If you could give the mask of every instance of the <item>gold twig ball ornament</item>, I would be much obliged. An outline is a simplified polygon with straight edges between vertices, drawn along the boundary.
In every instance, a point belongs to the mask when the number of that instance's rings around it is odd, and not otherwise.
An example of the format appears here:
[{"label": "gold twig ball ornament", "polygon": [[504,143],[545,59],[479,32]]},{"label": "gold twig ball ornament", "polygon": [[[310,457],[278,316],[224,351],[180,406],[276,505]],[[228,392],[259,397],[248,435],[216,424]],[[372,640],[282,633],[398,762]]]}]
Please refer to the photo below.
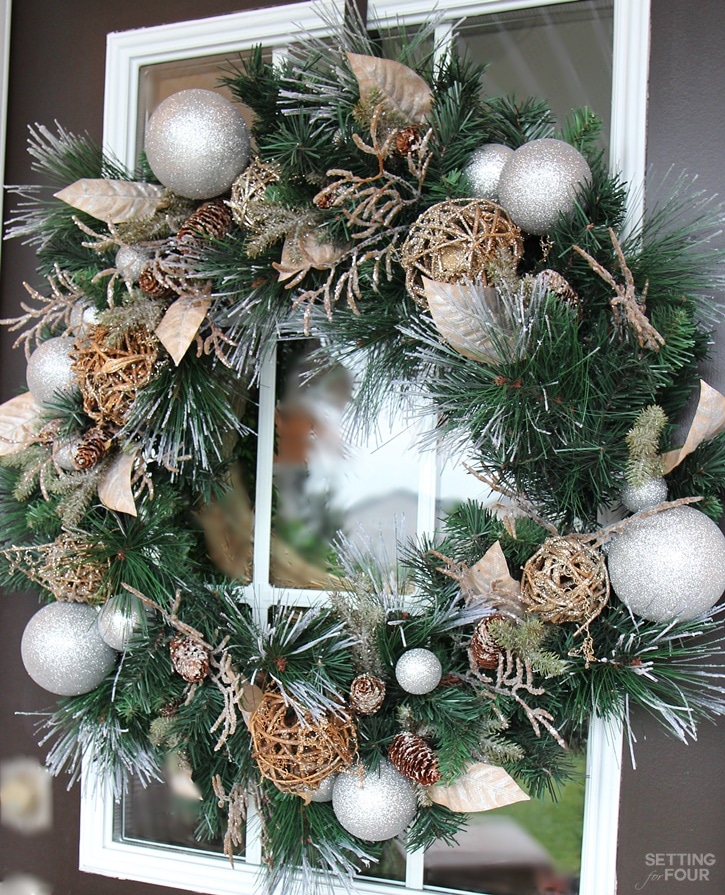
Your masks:
[{"label": "gold twig ball ornament", "polygon": [[715,522],[697,509],[681,505],[632,522],[610,544],[607,559],[612,586],[616,594],[633,614],[654,622],[665,623],[676,618],[682,621],[690,620],[712,608],[725,590],[725,538]]},{"label": "gold twig ball ornament", "polygon": [[551,138],[543,138],[528,142],[515,150],[502,169],[498,185],[499,202],[518,226],[527,233],[539,235],[546,234],[556,222],[560,214],[570,215],[574,210],[578,193],[582,186],[591,180],[591,171],[587,162],[577,149],[564,141]]},{"label": "gold twig ball ornament", "polygon": [[250,153],[250,139],[247,125],[238,109],[224,97],[213,91],[193,88],[172,94],[159,105],[148,120],[145,136],[145,151],[150,166],[157,179],[170,190],[180,196],[191,199],[207,199],[227,192],[235,179],[248,164]]},{"label": "gold twig ball ornament", "polygon": [[493,202],[499,202],[499,181],[505,164],[514,153],[513,149],[505,145],[492,143],[484,145],[473,152],[469,162],[463,172],[469,188],[471,196]]},{"label": "gold twig ball ornament", "polygon": [[486,269],[487,264],[502,252],[509,252],[517,262],[524,251],[520,231],[503,208],[486,200],[473,198],[440,202],[424,211],[413,224],[400,251],[400,261],[406,273],[406,287],[410,295],[422,305],[427,306],[422,278],[451,284],[466,279],[481,279],[484,286],[489,285]]},{"label": "gold twig ball ornament", "polygon": [[22,661],[29,676],[42,688],[57,695],[72,696],[84,694],[98,687],[115,664],[118,653],[102,639],[97,624],[98,614],[97,610],[85,604],[61,602],[55,602],[44,607],[32,616],[25,628],[21,642]]},{"label": "gold twig ball ornament", "polygon": [[415,816],[417,808],[417,799],[412,784],[385,759],[381,758],[376,768],[355,767],[339,775],[335,781],[332,797],[333,810],[340,824],[351,834],[367,841],[382,841],[394,838],[404,832]]},{"label": "gold twig ball ornament", "polygon": [[543,621],[559,624],[567,622],[586,623],[598,615],[609,600],[610,585],[604,558],[601,553],[573,537],[553,537],[547,539],[539,549],[525,564],[521,583],[521,601],[529,611],[535,611]]},{"label": "gold twig ball ornament", "polygon": [[253,755],[262,776],[271,781],[280,791],[304,796],[319,788],[324,781],[347,768],[354,760],[357,748],[356,728],[351,719],[327,712],[316,718],[310,712],[301,717],[286,703],[283,696],[276,690],[268,690],[250,719],[249,726],[252,739]]}]

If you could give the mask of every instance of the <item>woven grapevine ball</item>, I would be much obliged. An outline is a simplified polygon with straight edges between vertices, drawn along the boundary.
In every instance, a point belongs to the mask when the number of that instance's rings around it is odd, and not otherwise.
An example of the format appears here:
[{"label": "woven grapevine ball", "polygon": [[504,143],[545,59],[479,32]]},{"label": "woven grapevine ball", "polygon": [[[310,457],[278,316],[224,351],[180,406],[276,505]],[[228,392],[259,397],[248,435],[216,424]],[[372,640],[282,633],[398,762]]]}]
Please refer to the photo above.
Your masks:
[{"label": "woven grapevine ball", "polygon": [[262,776],[269,780],[282,792],[302,795],[318,788],[324,780],[348,767],[354,760],[357,749],[356,727],[349,717],[341,717],[328,712],[316,718],[310,712],[301,717],[286,703],[283,696],[276,690],[267,690],[249,722],[253,748],[253,755]]},{"label": "woven grapevine ball", "polygon": [[516,261],[522,256],[523,246],[519,228],[512,222],[505,210],[491,201],[475,199],[445,200],[429,208],[421,214],[412,226],[400,252],[401,263],[406,273],[406,287],[410,295],[422,305],[427,305],[421,277],[440,282],[451,283],[466,279],[480,278],[485,286],[489,285],[486,270],[487,264],[502,252],[509,252]]},{"label": "woven grapevine ball", "polygon": [[556,624],[567,622],[589,622],[600,613],[609,599],[610,585],[605,562],[601,553],[574,537],[549,537],[524,566],[521,584],[521,600],[529,611],[535,611],[542,620]]}]

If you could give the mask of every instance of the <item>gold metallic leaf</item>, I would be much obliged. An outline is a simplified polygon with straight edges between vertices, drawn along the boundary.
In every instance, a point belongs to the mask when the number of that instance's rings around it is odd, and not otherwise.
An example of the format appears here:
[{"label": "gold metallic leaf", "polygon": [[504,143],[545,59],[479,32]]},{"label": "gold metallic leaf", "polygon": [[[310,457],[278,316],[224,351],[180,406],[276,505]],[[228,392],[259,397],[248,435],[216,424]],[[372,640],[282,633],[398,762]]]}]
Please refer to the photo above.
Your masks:
[{"label": "gold metallic leaf", "polygon": [[211,299],[205,296],[193,295],[183,295],[170,305],[154,333],[167,350],[177,366],[180,362],[194,339],[204,319],[211,304]]},{"label": "gold metallic leaf", "polygon": [[0,456],[8,455],[19,451],[35,440],[35,433],[33,424],[39,417],[42,411],[29,392],[27,392],[10,399],[0,406]]},{"label": "gold metallic leaf", "polygon": [[708,385],[704,380],[700,380],[701,390],[697,408],[685,441],[682,447],[664,454],[664,474],[668,473],[673,469],[687,456],[691,453],[704,441],[710,440],[725,431],[725,397],[715,389]]},{"label": "gold metallic leaf", "polygon": [[141,182],[116,180],[83,178],[59,191],[54,196],[75,208],[103,221],[118,223],[149,218],[157,211],[165,197],[166,191],[163,186]]},{"label": "gold metallic leaf", "polygon": [[137,513],[132,488],[132,476],[136,455],[134,454],[120,453],[106,470],[98,485],[98,495],[103,505],[112,510],[125,513],[135,517]]},{"label": "gold metallic leaf", "polygon": [[361,98],[383,103],[384,106],[400,115],[407,122],[413,124],[422,124],[430,114],[432,98],[431,90],[426,81],[411,69],[399,62],[366,55],[348,53],[347,57],[354,75],[358,82]]},{"label": "gold metallic leaf", "polygon": [[250,682],[245,680],[242,685],[242,697],[239,704],[242,716],[245,723],[248,728],[250,719],[263,700],[263,692],[259,686],[251,684]]},{"label": "gold metallic leaf", "polygon": [[480,761],[469,766],[466,773],[449,786],[438,784],[425,788],[430,800],[455,812],[466,813],[481,812],[526,800],[530,798],[503,768]]},{"label": "gold metallic leaf", "polygon": [[498,292],[495,288],[465,281],[450,283],[434,281],[422,276],[424,293],[434,323],[441,337],[460,354],[476,361],[494,363],[499,359],[491,338],[493,328],[500,329],[501,311]]}]

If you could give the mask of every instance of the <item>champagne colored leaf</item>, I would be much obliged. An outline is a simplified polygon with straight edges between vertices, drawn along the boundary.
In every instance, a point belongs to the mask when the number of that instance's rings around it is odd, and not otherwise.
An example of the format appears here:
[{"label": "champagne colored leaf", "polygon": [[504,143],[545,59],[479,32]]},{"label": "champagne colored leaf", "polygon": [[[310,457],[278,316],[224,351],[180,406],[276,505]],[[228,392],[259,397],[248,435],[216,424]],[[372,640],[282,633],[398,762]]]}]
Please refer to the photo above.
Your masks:
[{"label": "champagne colored leaf", "polygon": [[482,762],[469,765],[467,772],[454,783],[448,786],[438,784],[426,788],[427,793],[432,801],[459,813],[471,813],[485,811],[526,800],[530,798],[503,768]]},{"label": "champagne colored leaf", "polygon": [[426,81],[411,69],[399,62],[365,55],[348,53],[347,57],[354,75],[358,82],[361,98],[383,103],[388,109],[397,113],[410,124],[422,124],[430,114],[432,97],[431,90]]},{"label": "champagne colored leaf", "polygon": [[447,283],[430,280],[422,277],[424,292],[433,321],[441,337],[461,355],[480,362],[497,362],[497,357],[491,341],[492,327],[497,326],[499,321],[498,294],[494,287],[481,287],[468,282]]},{"label": "champagne colored leaf", "polygon": [[112,510],[125,513],[135,517],[137,513],[132,488],[132,476],[136,455],[132,454],[121,453],[108,467],[98,485],[98,494],[103,505]]},{"label": "champagne colored leaf", "polygon": [[158,210],[164,199],[166,191],[163,186],[141,182],[115,180],[103,178],[99,179],[83,178],[56,193],[55,197],[99,220],[116,223],[149,218]]},{"label": "champagne colored leaf", "polygon": [[35,440],[34,422],[38,419],[42,411],[29,392],[15,396],[0,406],[0,456],[8,455],[19,451]]},{"label": "champagne colored leaf", "polygon": [[206,315],[211,303],[211,298],[200,296],[182,296],[169,307],[155,332],[156,335],[167,350],[177,366],[180,362],[194,339]]},{"label": "champagne colored leaf", "polygon": [[687,456],[691,453],[703,442],[714,438],[725,430],[725,397],[703,380],[700,380],[701,390],[697,408],[684,444],[681,448],[667,452],[663,455],[664,463],[664,474],[669,473]]},{"label": "champagne colored leaf", "polygon": [[248,728],[250,719],[263,700],[263,692],[259,686],[251,684],[250,682],[245,680],[242,685],[242,697],[239,704],[242,716],[245,723]]},{"label": "champagne colored leaf", "polygon": [[468,604],[482,599],[487,603],[510,605],[518,605],[521,590],[520,583],[510,575],[505,557],[499,541],[496,541],[481,559],[465,572],[461,581],[461,587]]}]

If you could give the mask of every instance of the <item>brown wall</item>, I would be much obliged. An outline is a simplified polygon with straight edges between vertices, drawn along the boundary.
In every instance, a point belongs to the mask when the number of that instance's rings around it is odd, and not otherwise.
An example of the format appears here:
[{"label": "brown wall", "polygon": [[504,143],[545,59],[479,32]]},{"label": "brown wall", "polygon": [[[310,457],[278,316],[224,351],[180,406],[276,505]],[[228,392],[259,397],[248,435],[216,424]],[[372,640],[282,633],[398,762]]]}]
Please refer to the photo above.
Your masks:
[{"label": "brown wall", "polygon": [[[618,866],[620,895],[643,891],[655,894],[725,893],[725,756],[723,752],[723,727],[703,727],[699,743],[685,747],[664,737],[654,725],[639,719],[636,772],[626,760],[623,772]],[[84,0],[15,0],[13,13],[6,183],[24,183],[30,178],[25,143],[28,123],[59,121],[72,132],[88,131],[100,139],[106,32],[229,12],[256,4],[228,0],[124,0],[120,2]],[[652,0],[652,54],[649,133],[650,191],[669,167],[700,173],[699,186],[710,192],[722,191],[721,124],[725,119],[722,38],[725,28],[725,6],[718,0]],[[27,838],[0,827],[0,879],[14,872],[33,871],[53,884],[55,895],[163,895],[170,890],[94,877],[77,872],[78,791],[66,794],[63,781],[54,782],[55,823],[50,834]],[[39,711],[48,706],[49,697],[29,680],[20,663],[19,646],[23,626],[38,605],[32,597],[9,595],[0,600],[0,760],[20,754],[37,755],[33,718],[13,715],[17,711]],[[651,868],[646,866],[646,853],[715,853],[709,884],[651,881],[643,885]],[[23,280],[33,279],[33,253],[14,242],[3,246],[0,276],[0,317],[15,313]],[[4,331],[0,337],[1,370],[0,401],[13,396],[24,381],[24,364],[20,355],[9,352],[10,338]],[[710,383],[725,391],[724,334],[718,337],[719,349],[707,372]]]}]

